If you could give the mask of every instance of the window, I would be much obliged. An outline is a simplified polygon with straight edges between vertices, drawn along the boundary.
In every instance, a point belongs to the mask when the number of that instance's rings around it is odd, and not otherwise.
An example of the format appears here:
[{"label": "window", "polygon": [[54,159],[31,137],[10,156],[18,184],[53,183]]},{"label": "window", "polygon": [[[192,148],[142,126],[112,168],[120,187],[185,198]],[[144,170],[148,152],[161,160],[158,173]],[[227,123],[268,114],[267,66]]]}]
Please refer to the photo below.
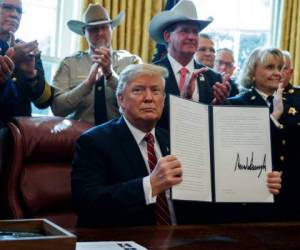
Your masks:
[{"label": "window", "polygon": [[[78,50],[80,37],[69,30],[66,25],[66,22],[71,19],[80,19],[81,0],[23,0],[23,7],[24,13],[23,13],[20,27],[16,34],[16,38],[20,38],[24,41],[28,42],[33,40],[37,40],[39,44],[39,48],[42,53],[42,57],[45,73],[46,80],[51,83],[54,74],[62,58],[73,53]],[[48,114],[50,109],[43,110],[39,110],[33,106],[33,113],[40,114]]]},{"label": "window", "polygon": [[214,20],[203,32],[211,34],[214,40],[216,49],[226,47],[232,49],[234,52],[238,68],[240,68],[245,59],[254,48],[264,46],[277,46],[279,16],[279,12],[281,1],[275,0],[229,0],[225,1],[211,0],[193,0],[197,7],[198,15],[201,19],[206,19],[210,16],[212,16]]}]

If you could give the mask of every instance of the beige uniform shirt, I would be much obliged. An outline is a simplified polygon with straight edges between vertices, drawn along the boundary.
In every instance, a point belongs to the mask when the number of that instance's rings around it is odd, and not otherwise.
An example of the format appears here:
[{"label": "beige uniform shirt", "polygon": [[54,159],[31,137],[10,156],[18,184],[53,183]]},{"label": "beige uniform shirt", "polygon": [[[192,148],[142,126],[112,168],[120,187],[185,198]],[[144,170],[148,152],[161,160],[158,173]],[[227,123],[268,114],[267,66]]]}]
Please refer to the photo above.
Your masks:
[{"label": "beige uniform shirt", "polygon": [[[66,117],[70,119],[78,120],[88,122],[94,124],[94,86],[87,86],[83,83],[87,78],[92,64],[92,60],[88,52],[78,52],[73,55],[64,59],[61,63],[54,77],[53,86],[56,88],[51,108],[54,115]],[[115,90],[117,86],[118,79],[118,75],[127,65],[131,64],[140,63],[141,59],[137,56],[123,50],[121,50],[112,52],[112,59],[113,75],[105,83],[105,91],[107,115],[109,120],[119,116],[117,101],[115,94]]]}]

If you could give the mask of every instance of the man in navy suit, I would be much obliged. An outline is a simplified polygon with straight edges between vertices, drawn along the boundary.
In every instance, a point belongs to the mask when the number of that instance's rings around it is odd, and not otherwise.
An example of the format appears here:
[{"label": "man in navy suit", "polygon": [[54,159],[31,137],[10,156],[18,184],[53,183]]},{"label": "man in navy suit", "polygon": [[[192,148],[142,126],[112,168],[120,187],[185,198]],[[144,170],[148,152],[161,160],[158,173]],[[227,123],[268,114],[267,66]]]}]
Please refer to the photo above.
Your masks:
[{"label": "man in navy suit", "polygon": [[[25,42],[15,38],[15,34],[18,30],[23,12],[21,0],[0,0],[0,37],[1,55],[7,58],[9,57],[13,62],[14,66],[13,68],[10,61],[10,69],[3,73],[3,66],[1,62],[0,77],[0,121],[5,122],[15,116],[31,116],[32,111],[31,104],[32,103],[38,108],[43,109],[47,108],[52,101],[54,89],[49,85],[45,79],[44,71],[42,63],[37,41]],[[1,75],[5,73],[6,77],[4,82]]]},{"label": "man in navy suit", "polygon": [[[223,81],[221,75],[201,64],[198,64],[194,59],[194,55],[198,48],[198,33],[211,23],[212,19],[206,20],[198,20],[196,9],[192,1],[181,1],[170,10],[161,12],[152,18],[149,27],[149,32],[152,39],[159,43],[167,46],[167,56],[161,60],[153,63],[162,66],[168,70],[169,76],[166,80],[166,85],[165,90],[166,94],[165,107],[159,126],[169,129],[169,100],[168,96],[171,94],[184,97],[184,98],[208,104],[215,104],[222,103],[229,95],[230,87],[226,77]],[[186,69],[186,74],[181,87],[182,68]]]},{"label": "man in navy suit", "polygon": [[[169,155],[169,143],[167,133],[161,129],[155,127],[161,115],[164,102],[164,78],[168,73],[163,67],[147,64],[141,64],[128,66],[121,74],[117,91],[118,102],[123,116],[119,119],[113,120],[101,126],[96,127],[81,136],[77,144],[72,173],[72,192],[79,218],[78,225],[91,227],[98,226],[121,226],[155,224],[155,201],[158,194],[164,192],[174,185],[180,183],[182,171],[180,163],[175,156]],[[144,138],[149,132],[155,137],[155,154],[159,160],[151,174],[147,158],[147,146]],[[176,223],[174,216],[171,212],[172,223]],[[169,203],[170,211],[174,210]]]},{"label": "man in navy suit", "polygon": [[[169,142],[168,133],[162,129],[158,128],[156,124],[162,113],[164,102],[164,79],[168,73],[164,67],[148,64],[139,64],[126,67],[121,73],[116,93],[123,117],[93,128],[82,135],[77,142],[72,171],[72,191],[75,207],[79,217],[78,226],[83,227],[128,226],[146,225],[155,224],[160,225],[157,220],[157,208],[159,204],[159,197],[164,196],[166,201],[166,207],[170,220],[170,224],[184,224],[199,223],[204,221],[211,222],[211,218],[208,214],[205,204],[197,202],[175,201],[170,200],[170,188],[182,181],[182,167],[177,157],[169,154]],[[152,172],[147,142],[145,138],[151,133],[154,138],[154,154],[158,160]],[[278,192],[280,179],[276,174],[271,176],[269,188],[273,192]]]}]

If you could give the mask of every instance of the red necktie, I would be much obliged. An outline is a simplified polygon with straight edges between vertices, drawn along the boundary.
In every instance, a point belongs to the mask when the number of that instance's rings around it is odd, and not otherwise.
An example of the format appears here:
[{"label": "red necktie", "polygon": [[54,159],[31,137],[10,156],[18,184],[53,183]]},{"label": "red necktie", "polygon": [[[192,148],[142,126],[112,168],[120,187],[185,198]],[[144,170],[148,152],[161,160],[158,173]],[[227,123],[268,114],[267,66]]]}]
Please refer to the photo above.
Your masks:
[{"label": "red necktie", "polygon": [[186,79],[187,69],[188,68],[182,67],[180,71],[180,75],[179,86],[180,93],[182,93],[184,89]]},{"label": "red necktie", "polygon": [[[166,199],[165,192],[158,194],[157,198],[155,210],[156,222],[157,225],[171,225],[171,219],[169,210]],[[147,143],[147,150],[149,167],[151,172],[152,172],[155,167],[157,163],[157,159],[155,154],[154,145],[154,138],[152,134],[148,132],[144,138]]]}]

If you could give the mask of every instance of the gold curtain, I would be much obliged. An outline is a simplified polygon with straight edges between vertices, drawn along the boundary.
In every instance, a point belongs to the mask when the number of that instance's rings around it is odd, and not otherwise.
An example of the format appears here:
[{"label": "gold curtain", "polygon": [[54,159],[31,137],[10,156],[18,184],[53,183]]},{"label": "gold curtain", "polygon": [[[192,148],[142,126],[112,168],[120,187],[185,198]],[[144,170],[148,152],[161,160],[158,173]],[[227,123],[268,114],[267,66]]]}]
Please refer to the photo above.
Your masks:
[{"label": "gold curtain", "polygon": [[[155,44],[151,38],[149,37],[148,28],[149,23],[153,16],[162,10],[165,6],[166,0],[83,0],[83,10],[85,10],[89,3],[99,3],[107,9],[112,19],[116,17],[121,10],[125,10],[125,20],[113,32],[112,48],[117,49],[123,49],[140,56],[144,62],[151,62],[152,57],[155,49]],[[88,47],[84,37],[81,41],[81,49],[84,50]]]},{"label": "gold curtain", "polygon": [[293,83],[299,85],[300,85],[300,0],[285,0],[283,6],[282,28],[281,33],[280,47],[285,50],[288,50],[291,54],[293,58],[294,72]]}]

